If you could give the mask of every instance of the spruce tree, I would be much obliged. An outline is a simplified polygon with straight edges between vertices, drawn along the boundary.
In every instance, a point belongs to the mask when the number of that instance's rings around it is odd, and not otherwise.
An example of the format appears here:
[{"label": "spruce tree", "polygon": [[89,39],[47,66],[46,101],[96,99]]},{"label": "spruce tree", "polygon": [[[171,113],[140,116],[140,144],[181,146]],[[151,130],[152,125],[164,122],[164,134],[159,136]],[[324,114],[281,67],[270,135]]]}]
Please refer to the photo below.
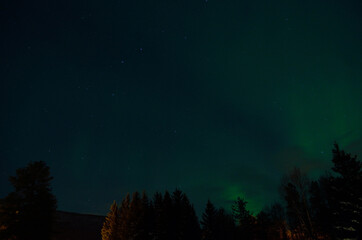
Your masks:
[{"label": "spruce tree", "polygon": [[152,203],[148,198],[148,197],[145,191],[143,191],[141,199],[142,205],[143,216],[142,223],[144,230],[143,235],[143,239],[146,240],[153,239],[154,223],[154,211]]},{"label": "spruce tree", "polygon": [[129,228],[128,230],[130,239],[135,240],[146,240],[148,236],[147,227],[147,222],[146,214],[148,205],[146,195],[144,195],[143,199],[140,198],[140,194],[138,192],[134,192],[132,196],[132,201],[131,199],[129,210],[129,214],[127,220],[128,220]]},{"label": "spruce tree", "polygon": [[110,210],[105,219],[101,232],[102,236],[102,240],[118,240],[119,238],[119,213],[116,201],[114,201],[111,206],[110,209]]},{"label": "spruce tree", "polygon": [[204,214],[203,212],[201,221],[202,229],[202,240],[233,240],[235,236],[235,226],[233,217],[229,214],[227,214],[223,208],[219,209],[216,209],[209,199],[205,208]]},{"label": "spruce tree", "polygon": [[208,200],[204,213],[202,215],[201,226],[202,224],[202,239],[205,240],[215,240],[216,238],[217,232],[216,234],[217,224],[217,211],[214,206],[211,202],[212,201]]},{"label": "spruce tree", "polygon": [[339,148],[338,144],[334,143],[333,156],[332,162],[334,163],[332,170],[338,175],[330,177],[329,198],[330,212],[331,210],[334,222],[335,237],[339,238],[360,239],[362,238],[361,226],[362,224],[362,173],[361,171],[362,163],[357,160],[357,156],[352,156]]},{"label": "spruce tree", "polygon": [[162,226],[161,227],[162,231],[161,232],[160,240],[163,240],[176,239],[176,234],[177,234],[176,230],[175,217],[173,214],[173,205],[171,196],[169,192],[167,191],[166,190],[163,199],[161,211],[161,216],[160,222]]},{"label": "spruce tree", "polygon": [[165,230],[165,224],[163,216],[163,197],[161,193],[160,192],[156,192],[153,197],[153,211],[154,223],[153,232],[152,234],[154,238],[158,240],[163,239],[163,237]]},{"label": "spruce tree", "polygon": [[0,233],[1,237],[5,239],[13,237],[20,240],[25,239],[32,239],[47,240],[51,238],[53,225],[55,219],[56,203],[55,196],[51,193],[50,182],[53,179],[50,175],[49,167],[42,161],[28,163],[27,167],[17,169],[16,176],[11,176],[9,179],[11,183],[14,187],[15,191],[9,194],[3,201],[0,211],[3,213],[0,217]]},{"label": "spruce tree", "polygon": [[130,195],[128,192],[126,196],[123,200],[119,209],[120,220],[119,221],[119,238],[122,240],[126,240],[130,239],[130,231],[129,233],[130,225],[129,217],[130,213]]},{"label": "spruce tree", "polygon": [[180,215],[181,219],[182,219],[181,223],[182,235],[178,235],[180,236],[179,240],[199,240],[201,236],[201,231],[199,223],[195,210],[193,206],[190,202],[187,196],[183,192],[182,197],[182,204],[181,206],[183,210],[183,214]]},{"label": "spruce tree", "polygon": [[236,232],[235,223],[233,218],[231,214],[226,213],[226,212],[223,208],[219,208],[221,209],[217,210],[217,224],[216,222],[217,228],[216,235],[216,239],[221,240],[234,240],[236,236],[235,237]]},{"label": "spruce tree", "polygon": [[232,213],[235,220],[237,224],[238,234],[239,235],[244,236],[245,239],[252,239],[253,235],[254,227],[254,218],[246,208],[247,203],[248,202],[243,199],[239,197],[237,199],[232,206]]},{"label": "spruce tree", "polygon": [[330,205],[328,203],[327,194],[327,190],[329,182],[328,177],[320,177],[318,181],[312,181],[310,187],[310,198],[311,210],[313,225],[315,226],[315,230],[318,236],[326,238],[331,235],[333,231],[332,227],[332,222],[334,217],[331,213]]}]

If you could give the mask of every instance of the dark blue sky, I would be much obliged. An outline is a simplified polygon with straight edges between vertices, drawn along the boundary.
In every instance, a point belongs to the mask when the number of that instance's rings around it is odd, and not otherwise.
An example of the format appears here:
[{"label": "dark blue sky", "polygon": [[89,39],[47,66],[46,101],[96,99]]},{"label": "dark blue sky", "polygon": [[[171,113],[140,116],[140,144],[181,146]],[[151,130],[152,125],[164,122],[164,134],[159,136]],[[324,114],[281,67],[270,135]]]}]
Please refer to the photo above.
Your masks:
[{"label": "dark blue sky", "polygon": [[254,212],[277,198],[280,177],[295,165],[315,176],[330,168],[332,142],[336,140],[344,148],[358,154],[361,148],[362,96],[362,50],[361,1],[235,1],[229,0],[185,1],[42,1],[36,2],[6,0],[0,10],[1,31],[0,46],[1,111],[0,126],[0,159],[1,179],[0,198],[12,190],[6,179],[19,167],[23,167],[30,161],[44,160],[50,166],[54,180],[52,186],[61,210],[100,214],[105,214],[113,200],[120,200],[129,192],[145,190],[151,194],[156,191],[173,190],[177,187],[185,191],[200,213],[209,197],[217,206],[228,207],[237,196],[245,197]]}]

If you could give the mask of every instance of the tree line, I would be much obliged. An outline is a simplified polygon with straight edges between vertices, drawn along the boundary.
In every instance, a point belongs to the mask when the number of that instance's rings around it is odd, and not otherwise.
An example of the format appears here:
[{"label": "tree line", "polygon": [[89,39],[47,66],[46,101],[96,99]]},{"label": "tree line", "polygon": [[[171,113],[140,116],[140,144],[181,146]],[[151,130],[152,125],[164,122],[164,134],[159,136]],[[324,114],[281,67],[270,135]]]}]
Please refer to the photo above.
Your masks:
[{"label": "tree line", "polygon": [[[362,163],[354,156],[339,149],[338,145],[334,144],[332,161],[333,166],[329,172],[312,181],[296,167],[281,179],[280,190],[281,201],[266,206],[256,215],[251,214],[247,209],[247,201],[242,198],[237,198],[229,211],[222,208],[217,208],[209,199],[199,220],[196,214],[194,208],[187,195],[177,188],[174,192],[155,193],[152,197],[148,197],[145,192],[141,194],[137,192],[125,196],[119,205],[114,201],[102,227],[101,234],[103,240],[220,240],[277,240],[356,239],[362,239],[362,173],[361,169]],[[50,182],[52,178],[48,167],[43,161],[29,163],[27,167],[18,169],[15,176],[11,176],[9,180],[14,187],[14,191],[0,201],[0,239],[13,240],[23,240],[34,239],[47,240],[52,238],[57,203],[55,196],[51,193]]]},{"label": "tree line", "polygon": [[209,199],[206,206],[199,222],[196,216],[195,211],[186,194],[177,189],[171,194],[167,190],[164,194],[156,193],[152,199],[148,198],[145,192],[141,195],[137,192],[133,193],[132,198],[128,194],[119,206],[113,202],[102,229],[102,240],[165,240],[174,239],[181,240],[185,239],[212,240],[255,240],[259,239],[276,240],[357,239],[362,239],[362,179],[361,162],[354,156],[340,149],[336,142],[333,149],[332,169],[317,180],[312,181],[298,168],[293,169],[282,178],[280,188],[281,201],[265,206],[255,217],[247,209],[247,201],[242,198],[237,198],[231,208],[231,213],[222,208],[216,208]]}]

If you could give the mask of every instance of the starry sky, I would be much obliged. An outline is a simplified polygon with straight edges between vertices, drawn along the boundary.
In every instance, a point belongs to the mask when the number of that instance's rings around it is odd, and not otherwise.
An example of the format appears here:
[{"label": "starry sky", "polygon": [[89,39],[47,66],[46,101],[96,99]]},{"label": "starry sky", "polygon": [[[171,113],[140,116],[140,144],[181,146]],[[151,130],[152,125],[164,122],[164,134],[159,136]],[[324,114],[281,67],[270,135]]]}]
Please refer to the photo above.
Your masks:
[{"label": "starry sky", "polygon": [[250,210],[256,213],[265,205],[278,199],[278,186],[282,175],[297,165],[313,177],[331,168],[331,151],[333,142],[337,141],[343,148],[356,154],[362,153],[362,43],[362,1],[282,0],[271,1],[221,0],[178,0],[40,1],[18,1],[4,0],[0,7],[0,169],[1,173],[0,197],[6,196],[12,189],[7,178],[30,161],[44,160],[51,168],[53,192],[58,199],[58,209],[83,213],[106,214],[113,200],[120,200],[129,192],[145,190],[150,193],[178,188],[186,192],[200,214],[209,198],[215,205],[227,207],[239,196],[246,198]]}]

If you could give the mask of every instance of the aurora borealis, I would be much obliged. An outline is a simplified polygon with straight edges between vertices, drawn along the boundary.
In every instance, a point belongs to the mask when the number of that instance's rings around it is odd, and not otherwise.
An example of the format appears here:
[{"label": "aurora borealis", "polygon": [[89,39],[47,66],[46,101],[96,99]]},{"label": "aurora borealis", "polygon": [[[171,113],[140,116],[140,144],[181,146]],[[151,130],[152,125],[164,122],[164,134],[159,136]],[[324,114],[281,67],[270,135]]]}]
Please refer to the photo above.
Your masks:
[{"label": "aurora borealis", "polygon": [[99,214],[105,214],[113,200],[121,200],[127,192],[146,190],[150,195],[155,191],[173,190],[177,187],[184,191],[200,213],[209,198],[218,206],[228,207],[237,196],[245,197],[254,213],[278,198],[278,186],[281,176],[294,166],[299,166],[313,176],[325,172],[330,166],[332,144],[335,140],[345,149],[361,156],[362,142],[362,5],[360,1],[266,1],[206,0],[144,1],[41,1],[37,3],[5,0],[0,9],[1,30],[0,47],[0,80],[1,101],[0,160],[1,178],[0,199],[12,190],[6,179],[30,161],[45,160],[49,166],[54,177],[52,186],[60,210]]}]

